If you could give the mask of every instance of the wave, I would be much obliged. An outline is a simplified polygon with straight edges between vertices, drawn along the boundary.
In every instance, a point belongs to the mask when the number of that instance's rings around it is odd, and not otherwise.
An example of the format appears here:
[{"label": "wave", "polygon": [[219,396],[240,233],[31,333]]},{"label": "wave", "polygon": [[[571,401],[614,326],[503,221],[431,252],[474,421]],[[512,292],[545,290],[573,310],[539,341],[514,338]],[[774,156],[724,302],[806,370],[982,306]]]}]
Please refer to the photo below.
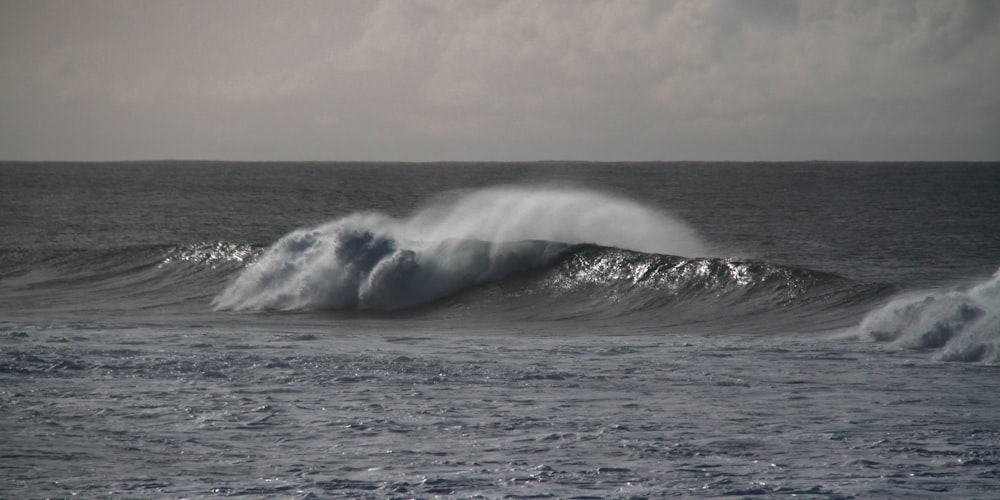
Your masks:
[{"label": "wave", "polygon": [[375,213],[351,215],[315,228],[294,231],[277,242],[214,301],[217,309],[371,309],[394,310],[425,304],[471,286],[502,279],[512,273],[547,266],[573,243],[611,244],[662,252],[702,252],[704,247],[692,229],[672,217],[628,200],[586,190],[502,187],[462,193],[430,204],[410,217],[398,219]]},{"label": "wave", "polygon": [[779,314],[815,326],[830,321],[841,324],[845,315],[857,313],[853,307],[866,302],[885,287],[855,282],[833,274],[751,260],[677,256],[681,252],[704,252],[706,247],[682,222],[629,201],[587,191],[502,188],[469,193],[433,205],[407,218],[397,219],[378,214],[354,214],[314,228],[295,230],[271,246],[212,302],[217,310],[322,310],[375,312],[409,310],[423,314],[511,320],[612,319],[639,315],[652,316],[656,325],[689,325]]},{"label": "wave", "polygon": [[208,323],[264,319],[259,316],[218,315],[213,311],[318,311],[297,319],[321,322],[326,315],[392,318],[403,316],[476,322],[547,321],[553,327],[576,329],[582,320],[629,331],[680,329],[687,331],[789,332],[822,330],[856,325],[872,304],[885,298],[889,287],[855,281],[829,273],[761,261],[712,256],[695,232],[671,215],[592,190],[498,188],[459,194],[437,200],[410,217],[396,218],[376,213],[355,213],[316,227],[294,230],[267,248],[239,242],[217,242],[87,249],[0,249],[0,308],[14,316],[35,319],[113,317],[134,321],[182,319]]},{"label": "wave", "polygon": [[651,329],[660,332],[677,329],[687,332],[708,332],[773,333],[838,328],[857,320],[859,313],[888,288],[880,285],[856,282],[833,274],[758,261],[726,258],[695,258],[638,252],[619,248],[594,245],[577,245],[567,250],[550,265],[470,289],[433,305],[432,311],[447,311],[452,317],[462,314],[478,318],[489,318],[495,312],[500,319],[537,320],[570,320],[601,321],[606,326],[631,331]]},{"label": "wave", "polygon": [[540,241],[497,243],[475,240],[447,240],[435,243],[412,243],[405,247],[399,242],[368,230],[345,228],[337,231],[303,231],[284,237],[214,300],[217,308],[239,310],[258,309],[356,309],[397,310],[427,303],[471,286],[503,278],[513,273],[546,265],[566,248],[565,244]]},{"label": "wave", "polygon": [[446,240],[438,243],[402,242],[365,230],[342,227],[340,231],[301,231],[285,237],[244,270],[237,280],[215,299],[217,309],[248,310],[320,310],[378,312],[408,310],[418,314],[507,320],[551,320],[636,318],[653,316],[669,324],[689,326],[701,322],[720,324],[724,319],[744,321],[749,316],[763,317],[771,330],[774,314],[797,315],[813,328],[822,323],[822,314],[842,315],[850,306],[867,304],[883,287],[853,281],[833,274],[751,260],[715,258],[694,258],[639,252],[613,247],[534,240],[495,243],[478,240]]},{"label": "wave", "polygon": [[224,242],[204,242],[175,245],[140,245],[124,247],[81,249],[0,249],[0,308],[11,314],[35,314],[44,317],[48,314],[74,311],[116,315],[131,311],[199,304],[203,308],[224,285],[249,262],[261,254],[261,249],[247,244]]},{"label": "wave", "polygon": [[935,358],[942,360],[995,363],[1000,360],[1000,270],[989,279],[973,287],[962,290],[916,292],[898,298],[867,315],[859,326],[862,336],[873,341],[887,342],[902,348],[935,350]]}]

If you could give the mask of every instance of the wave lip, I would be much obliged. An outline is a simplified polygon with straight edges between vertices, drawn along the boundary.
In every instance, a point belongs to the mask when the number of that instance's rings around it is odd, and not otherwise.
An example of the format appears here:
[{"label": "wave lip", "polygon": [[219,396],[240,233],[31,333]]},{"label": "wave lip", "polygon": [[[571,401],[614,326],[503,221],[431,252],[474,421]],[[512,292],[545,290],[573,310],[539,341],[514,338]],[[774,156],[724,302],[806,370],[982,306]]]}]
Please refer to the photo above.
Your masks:
[{"label": "wave lip", "polygon": [[924,292],[900,298],[869,314],[860,325],[861,334],[874,341],[889,342],[902,348],[937,349],[935,356],[938,360],[995,363],[1000,361],[1000,270],[989,279],[966,290],[956,290],[941,292]]}]

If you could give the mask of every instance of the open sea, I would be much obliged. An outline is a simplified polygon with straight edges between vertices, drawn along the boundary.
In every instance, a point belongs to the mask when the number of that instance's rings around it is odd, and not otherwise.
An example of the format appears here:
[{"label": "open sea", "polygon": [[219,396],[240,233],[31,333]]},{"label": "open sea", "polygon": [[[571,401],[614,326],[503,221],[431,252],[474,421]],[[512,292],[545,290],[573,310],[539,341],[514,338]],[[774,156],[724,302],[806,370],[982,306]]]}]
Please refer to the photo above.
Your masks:
[{"label": "open sea", "polygon": [[912,498],[999,498],[1000,486],[1000,163],[259,163],[166,161],[123,163],[0,163],[0,498],[638,498],[679,497]]}]

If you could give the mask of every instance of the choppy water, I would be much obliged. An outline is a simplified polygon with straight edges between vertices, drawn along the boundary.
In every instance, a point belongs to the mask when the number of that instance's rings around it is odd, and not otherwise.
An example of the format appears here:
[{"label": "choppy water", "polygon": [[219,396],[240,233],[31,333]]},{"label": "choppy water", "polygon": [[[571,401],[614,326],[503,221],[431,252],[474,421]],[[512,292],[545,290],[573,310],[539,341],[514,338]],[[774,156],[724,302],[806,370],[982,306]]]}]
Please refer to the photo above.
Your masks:
[{"label": "choppy water", "polygon": [[1000,167],[986,164],[255,164],[157,162],[133,164],[0,164],[0,444],[3,496],[294,497],[614,497],[790,495],[808,498],[894,496],[990,498],[1000,486],[1000,378],[997,371],[1000,303]]}]

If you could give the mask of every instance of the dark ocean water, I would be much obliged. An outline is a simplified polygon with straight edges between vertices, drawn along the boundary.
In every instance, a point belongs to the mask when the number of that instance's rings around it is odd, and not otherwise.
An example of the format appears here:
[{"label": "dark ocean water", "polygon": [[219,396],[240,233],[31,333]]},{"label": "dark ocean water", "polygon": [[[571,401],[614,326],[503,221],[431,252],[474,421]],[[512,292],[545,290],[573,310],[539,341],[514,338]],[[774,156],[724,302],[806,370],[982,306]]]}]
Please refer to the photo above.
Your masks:
[{"label": "dark ocean water", "polygon": [[762,495],[831,498],[886,496],[991,497],[1000,486],[1000,277],[1000,164],[850,163],[644,163],[382,164],[147,162],[107,164],[0,164],[0,458],[3,497],[123,496],[428,497],[439,495],[598,497]]}]

